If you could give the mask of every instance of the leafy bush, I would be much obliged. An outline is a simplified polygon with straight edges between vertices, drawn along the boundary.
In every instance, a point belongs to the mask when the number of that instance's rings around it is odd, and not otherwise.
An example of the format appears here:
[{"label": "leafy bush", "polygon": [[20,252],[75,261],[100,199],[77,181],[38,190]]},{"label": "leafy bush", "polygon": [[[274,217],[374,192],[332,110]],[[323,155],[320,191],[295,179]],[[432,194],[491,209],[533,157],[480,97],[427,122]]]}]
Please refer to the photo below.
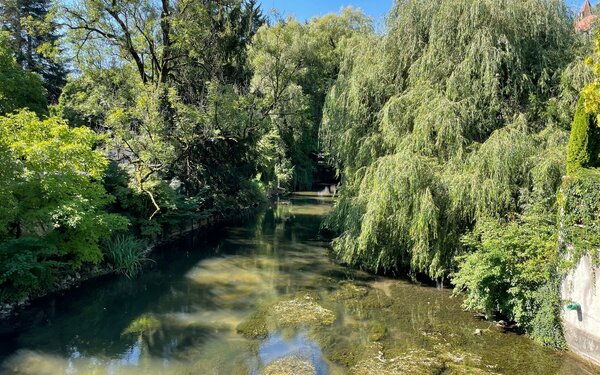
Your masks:
[{"label": "leafy bush", "polygon": [[70,128],[61,118],[53,117],[40,120],[36,114],[26,111],[0,117],[0,151],[4,151],[3,160],[3,172],[0,176],[0,195],[6,197],[8,209],[0,209],[0,225],[7,238],[17,239],[22,236],[39,237],[55,245],[61,261],[69,261],[73,268],[78,268],[87,262],[99,262],[103,256],[97,242],[117,229],[125,229],[128,223],[122,216],[105,212],[104,208],[114,199],[104,189],[101,182],[107,162],[106,157],[94,147],[100,138],[89,128]]},{"label": "leafy bush", "polygon": [[558,291],[558,265],[556,227],[552,216],[535,214],[531,214],[512,222],[506,222],[490,219],[478,223],[472,232],[462,238],[464,245],[471,253],[459,259],[459,269],[454,275],[455,292],[466,292],[465,306],[471,310],[486,312],[489,316],[497,312],[515,322],[536,341],[542,344],[555,347],[563,347],[564,343],[560,321],[560,311],[561,303]]},{"label": "leafy bush", "polygon": [[127,228],[127,220],[120,215],[108,213],[103,209],[114,199],[104,189],[101,182],[106,164],[106,157],[94,147],[100,138],[89,128],[71,128],[60,118],[52,117],[41,120],[35,113],[24,110],[0,118],[0,161],[3,169],[0,175],[0,198],[3,202],[0,212],[0,249],[1,262],[0,279],[5,299],[14,300],[51,288],[54,281],[62,272],[81,268],[84,264],[97,263],[102,259],[102,253],[98,243],[100,238],[110,235],[113,231]]},{"label": "leafy bush", "polygon": [[129,278],[131,278],[138,274],[142,269],[144,263],[150,260],[145,257],[143,251],[146,246],[144,242],[137,239],[133,236],[129,234],[120,234],[113,236],[110,240],[105,241],[104,246],[106,260],[112,265],[113,269]]},{"label": "leafy bush", "polygon": [[34,237],[22,237],[20,238],[0,243],[0,302],[16,302],[28,296],[49,288],[53,286],[58,272],[65,264],[55,260],[57,248],[42,239]]},{"label": "leafy bush", "polygon": [[42,81],[38,75],[24,70],[17,62],[13,56],[10,46],[11,42],[9,35],[5,32],[1,30],[0,35],[0,116],[21,109],[28,108],[40,115],[47,113],[47,101],[45,95],[45,91],[42,85]]}]

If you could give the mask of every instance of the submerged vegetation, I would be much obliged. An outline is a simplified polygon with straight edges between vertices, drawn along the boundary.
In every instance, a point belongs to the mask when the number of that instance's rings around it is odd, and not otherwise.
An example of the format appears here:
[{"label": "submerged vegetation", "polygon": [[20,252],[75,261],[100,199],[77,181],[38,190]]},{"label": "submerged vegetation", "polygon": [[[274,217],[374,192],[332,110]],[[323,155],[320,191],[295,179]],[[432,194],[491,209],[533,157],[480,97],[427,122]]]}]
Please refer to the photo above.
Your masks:
[{"label": "submerged vegetation", "polygon": [[[565,347],[560,318],[559,284],[566,258],[575,263],[583,253],[598,261],[600,186],[599,64],[591,57],[591,37],[575,33],[572,15],[562,0],[397,0],[387,18],[384,32],[376,32],[371,19],[351,8],[302,23],[292,18],[265,18],[256,0],[195,1],[83,0],[52,4],[45,0],[8,0],[0,9],[0,158],[0,300],[15,303],[53,288],[67,275],[104,267],[134,277],[146,262],[143,247],[164,234],[205,222],[231,218],[296,189],[309,189],[326,175],[332,184],[341,180],[335,208],[324,225],[336,235],[332,249],[343,262],[374,272],[400,272],[453,282],[456,293],[464,295],[466,308],[509,319],[543,345]],[[308,297],[270,306],[271,320],[282,326],[293,326],[314,315],[329,326],[336,315]],[[387,308],[394,303],[383,291],[371,292],[349,283],[330,296],[349,309]],[[237,326],[238,331],[249,338],[267,337],[266,310]],[[375,324],[368,335],[376,343],[386,336],[386,328]],[[413,354],[404,354],[393,367],[380,371],[397,371]],[[569,258],[558,241],[572,246]],[[438,357],[431,366],[449,362]]]},{"label": "submerged vegetation", "polygon": [[[522,336],[506,333],[505,328],[477,319],[463,310],[461,298],[451,298],[451,290],[440,290],[406,280],[378,276],[344,266],[328,257],[328,243],[314,240],[331,199],[304,194],[290,197],[286,213],[275,207],[261,211],[254,220],[228,231],[221,240],[204,243],[177,241],[170,244],[161,255],[173,261],[160,263],[156,272],[147,272],[132,280],[115,277],[93,282],[68,295],[56,298],[52,304],[37,304],[30,313],[36,317],[46,312],[52,324],[37,318],[33,326],[8,337],[8,345],[23,348],[6,360],[0,352],[0,371],[23,375],[63,374],[66,367],[74,372],[177,375],[210,373],[243,374],[353,374],[547,374],[596,372],[584,364],[536,344]],[[67,308],[51,316],[61,305]]]}]

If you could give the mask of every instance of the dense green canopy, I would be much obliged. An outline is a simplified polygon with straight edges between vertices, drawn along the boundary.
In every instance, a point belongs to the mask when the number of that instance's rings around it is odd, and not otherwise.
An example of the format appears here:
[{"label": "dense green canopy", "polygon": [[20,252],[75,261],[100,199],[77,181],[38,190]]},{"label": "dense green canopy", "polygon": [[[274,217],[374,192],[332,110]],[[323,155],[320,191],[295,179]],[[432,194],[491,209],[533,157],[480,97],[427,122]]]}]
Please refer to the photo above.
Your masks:
[{"label": "dense green canopy", "polygon": [[15,114],[0,118],[0,146],[3,168],[0,174],[0,196],[3,202],[0,212],[0,256],[2,260],[0,270],[0,282],[7,293],[28,294],[48,285],[59,264],[66,264],[76,269],[87,263],[98,263],[102,258],[99,240],[108,236],[113,230],[125,230],[128,222],[119,215],[111,214],[104,211],[105,206],[112,201],[101,183],[107,159],[93,147],[99,139],[92,130],[85,128],[72,129],[63,121],[55,117],[41,120],[32,112],[22,111]]},{"label": "dense green canopy", "polygon": [[[369,18],[352,8],[301,23],[293,18],[266,20],[256,0],[195,1],[103,0],[68,1],[51,10],[49,0],[10,0],[0,13],[0,23],[9,33],[0,35],[0,165],[0,200],[6,203],[0,209],[0,286],[9,293],[0,299],[15,300],[40,290],[57,275],[102,263],[131,277],[142,268],[144,242],[209,218],[231,218],[296,189],[307,189],[336,168],[341,189],[326,225],[337,234],[332,246],[342,261],[373,271],[391,271],[452,280],[458,293],[466,292],[465,307],[505,316],[545,345],[561,346],[557,216],[567,223],[560,237],[572,242],[575,249],[596,246],[597,199],[599,146],[600,83],[593,78],[600,68],[585,61],[591,45],[589,36],[575,34],[572,16],[563,0],[399,0],[394,3],[383,32],[376,33]],[[72,55],[70,67],[76,72],[63,82],[65,67],[54,59],[62,51]],[[58,37],[55,14],[60,14],[65,37]],[[566,171],[571,176],[563,182],[560,202],[556,194]]]},{"label": "dense green canopy", "polygon": [[0,31],[0,115],[12,112],[18,109],[26,107],[39,114],[47,113],[47,103],[42,86],[42,82],[36,74],[25,71],[18,65],[13,55],[10,45],[8,34]]},{"label": "dense green canopy", "polygon": [[461,252],[460,237],[478,220],[488,216],[504,218],[518,212],[538,198],[553,196],[564,170],[563,154],[567,127],[553,111],[561,97],[561,76],[573,58],[574,35],[570,17],[565,5],[559,1],[408,1],[396,2],[388,21],[388,33],[382,37],[375,35],[357,38],[349,46],[340,76],[327,100],[322,138],[331,157],[344,175],[344,189],[330,224],[342,233],[333,246],[345,260],[375,269],[403,267],[435,277],[446,276],[453,269],[454,255]]}]

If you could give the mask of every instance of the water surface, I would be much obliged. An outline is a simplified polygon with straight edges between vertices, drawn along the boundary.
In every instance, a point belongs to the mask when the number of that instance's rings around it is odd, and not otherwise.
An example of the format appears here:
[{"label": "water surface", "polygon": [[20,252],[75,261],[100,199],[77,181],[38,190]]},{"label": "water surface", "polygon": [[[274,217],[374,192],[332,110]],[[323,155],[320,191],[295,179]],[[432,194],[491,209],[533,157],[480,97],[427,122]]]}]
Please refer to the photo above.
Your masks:
[{"label": "water surface", "polygon": [[[209,233],[210,239],[190,238],[169,244],[157,251],[157,265],[134,280],[113,276],[91,281],[62,296],[52,296],[39,301],[15,318],[0,323],[0,373],[43,375],[72,374],[183,374],[446,374],[598,374],[598,370],[566,354],[560,354],[535,345],[525,337],[505,332],[461,309],[461,300],[451,297],[451,292],[413,283],[374,276],[338,265],[330,256],[327,242],[319,234],[319,225],[332,204],[330,198],[306,192],[260,214],[247,225]],[[481,329],[482,335],[473,335],[476,329]]]}]

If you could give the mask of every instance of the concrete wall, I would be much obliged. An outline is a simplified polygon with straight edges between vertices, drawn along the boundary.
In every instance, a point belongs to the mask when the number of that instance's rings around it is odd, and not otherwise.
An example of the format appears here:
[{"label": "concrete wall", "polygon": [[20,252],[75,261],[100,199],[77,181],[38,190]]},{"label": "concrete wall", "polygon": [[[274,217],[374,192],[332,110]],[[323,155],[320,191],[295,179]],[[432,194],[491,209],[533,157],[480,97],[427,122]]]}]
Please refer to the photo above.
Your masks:
[{"label": "concrete wall", "polygon": [[575,353],[587,358],[600,365],[600,267],[593,268],[590,257],[587,256],[582,258],[577,267],[567,275],[562,284],[561,291],[563,300],[577,303],[581,305],[581,309],[577,311],[570,311],[565,308],[563,310],[563,318],[565,333],[565,337],[570,347]]}]

